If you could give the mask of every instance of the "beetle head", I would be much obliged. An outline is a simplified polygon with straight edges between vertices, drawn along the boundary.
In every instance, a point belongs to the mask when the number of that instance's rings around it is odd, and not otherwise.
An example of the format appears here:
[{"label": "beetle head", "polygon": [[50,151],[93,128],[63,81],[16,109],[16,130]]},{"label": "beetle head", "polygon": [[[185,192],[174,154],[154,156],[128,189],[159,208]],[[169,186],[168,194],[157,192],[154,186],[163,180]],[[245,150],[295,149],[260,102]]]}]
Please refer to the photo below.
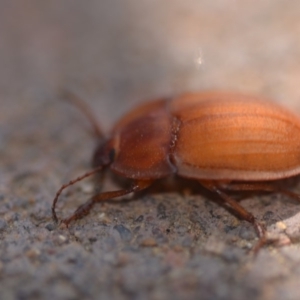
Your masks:
[{"label": "beetle head", "polygon": [[107,166],[111,164],[114,160],[115,154],[115,150],[114,148],[111,140],[102,140],[97,146],[93,156],[92,163],[93,167],[103,166]]}]

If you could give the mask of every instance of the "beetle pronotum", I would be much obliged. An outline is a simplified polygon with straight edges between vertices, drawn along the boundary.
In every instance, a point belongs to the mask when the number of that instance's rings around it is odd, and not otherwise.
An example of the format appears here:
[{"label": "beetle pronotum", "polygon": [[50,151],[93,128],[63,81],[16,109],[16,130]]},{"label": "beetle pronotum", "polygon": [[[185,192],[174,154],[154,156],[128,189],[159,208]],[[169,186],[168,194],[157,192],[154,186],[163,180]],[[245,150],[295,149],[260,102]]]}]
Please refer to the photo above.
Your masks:
[{"label": "beetle pronotum", "polygon": [[[201,185],[217,195],[239,217],[252,223],[261,238],[265,236],[264,226],[255,219],[253,215],[227,194],[226,191],[251,191],[278,192],[300,200],[297,194],[281,188],[275,184],[280,180],[300,174],[300,118],[277,104],[258,98],[230,92],[207,91],[198,93],[191,93],[168,99],[161,99],[143,104],[132,110],[117,122],[109,135],[104,136],[95,118],[87,108],[83,108],[91,121],[100,142],[95,152],[93,162],[95,169],[61,187],[57,193],[52,206],[53,220],[58,221],[55,210],[58,198],[63,189],[76,182],[108,167],[118,175],[133,180],[130,188],[96,194],[77,209],[74,214],[61,221],[68,226],[70,222],[85,216],[96,203],[145,189],[151,185],[155,180],[175,174],[179,176],[198,180]],[[80,104],[80,100],[70,93],[68,96]]]}]

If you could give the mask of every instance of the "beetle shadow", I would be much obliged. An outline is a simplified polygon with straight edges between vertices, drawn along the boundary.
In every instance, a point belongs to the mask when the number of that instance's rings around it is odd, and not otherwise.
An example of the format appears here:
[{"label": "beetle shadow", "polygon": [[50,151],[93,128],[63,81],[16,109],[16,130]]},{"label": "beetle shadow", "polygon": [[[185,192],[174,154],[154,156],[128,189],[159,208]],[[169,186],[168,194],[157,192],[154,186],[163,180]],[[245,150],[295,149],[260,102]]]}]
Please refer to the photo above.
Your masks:
[{"label": "beetle shadow", "polygon": [[[282,195],[275,191],[274,192],[256,191],[231,191],[226,193],[236,201],[242,205],[245,209],[253,214],[255,218],[263,222],[267,226],[272,226],[278,222],[282,222],[296,215],[300,210],[300,201],[291,198],[286,195]],[[178,193],[183,199],[187,195],[195,196],[200,195],[206,199],[222,207],[231,214],[241,220],[234,210],[226,205],[222,199],[217,194],[210,191],[205,188],[196,180],[183,178],[178,176],[172,176],[164,179],[156,180],[148,189],[134,193],[131,198],[126,198],[119,201],[107,200],[103,202],[119,204],[122,200],[122,203],[137,201],[146,196],[147,195],[152,195],[172,193]],[[294,191],[299,183],[300,179],[300,175],[292,178],[277,181],[273,181],[275,188],[281,188],[288,191]],[[116,186],[127,188],[129,186],[131,181],[120,177],[113,173],[108,172],[107,176],[113,181]],[[283,230],[293,242],[300,240],[300,234],[293,228],[287,233]],[[295,208],[299,207],[299,211]],[[289,225],[285,227],[288,229]],[[297,226],[293,224],[296,228]]]},{"label": "beetle shadow", "polygon": [[[144,190],[135,193],[134,195],[140,196],[147,194],[170,193],[177,193],[181,195],[189,194],[191,195],[195,195],[199,194],[218,204],[222,205],[222,200],[219,200],[217,194],[212,192],[204,187],[195,179],[184,178],[176,175],[164,178],[155,180],[152,185]],[[102,185],[99,181],[111,180],[114,184],[114,185],[124,189],[129,187],[132,182],[132,180],[120,176],[107,170],[105,174],[97,174],[94,182],[97,187],[98,192],[101,192]],[[226,193],[239,202],[257,195],[268,195],[279,194],[274,187],[274,192],[256,191],[227,191]],[[289,178],[275,181],[270,181],[276,188],[289,191],[293,191],[299,184],[300,180],[300,175]],[[283,200],[291,203],[300,203],[300,193],[293,192],[299,196],[299,202],[285,195],[285,199]],[[235,183],[248,183],[244,182],[236,181]],[[139,197],[132,197],[132,200],[137,200],[134,198],[141,198]],[[258,182],[249,182],[253,184]]]}]

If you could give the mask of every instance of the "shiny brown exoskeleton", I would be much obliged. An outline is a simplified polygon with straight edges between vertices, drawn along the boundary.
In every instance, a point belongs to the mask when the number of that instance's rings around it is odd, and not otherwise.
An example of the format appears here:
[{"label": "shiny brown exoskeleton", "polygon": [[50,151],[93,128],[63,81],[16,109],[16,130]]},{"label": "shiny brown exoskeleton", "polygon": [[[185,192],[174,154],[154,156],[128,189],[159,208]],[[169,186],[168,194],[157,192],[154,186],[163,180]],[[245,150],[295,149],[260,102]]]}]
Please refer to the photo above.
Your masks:
[{"label": "shiny brown exoskeleton", "polygon": [[55,206],[59,195],[64,188],[108,166],[114,173],[126,178],[132,179],[131,188],[97,194],[77,209],[73,215],[62,221],[67,225],[72,221],[86,216],[95,203],[145,189],[151,185],[155,180],[175,174],[179,176],[198,180],[201,185],[214,193],[242,219],[249,221],[254,225],[259,236],[264,237],[264,227],[255,220],[254,216],[228,195],[225,191],[253,191],[276,192],[282,193],[299,200],[299,196],[289,191],[281,189],[274,184],[278,180],[294,176],[300,174],[300,118],[287,110],[273,103],[255,97],[242,95],[237,93],[210,91],[206,92],[187,94],[171,99],[162,99],[144,104],[126,114],[114,127],[109,135],[105,139],[94,117],[85,109],[94,125],[96,131],[99,137],[99,145],[94,154],[94,165],[95,169],[61,187],[54,200],[52,208],[53,218],[57,221]]}]

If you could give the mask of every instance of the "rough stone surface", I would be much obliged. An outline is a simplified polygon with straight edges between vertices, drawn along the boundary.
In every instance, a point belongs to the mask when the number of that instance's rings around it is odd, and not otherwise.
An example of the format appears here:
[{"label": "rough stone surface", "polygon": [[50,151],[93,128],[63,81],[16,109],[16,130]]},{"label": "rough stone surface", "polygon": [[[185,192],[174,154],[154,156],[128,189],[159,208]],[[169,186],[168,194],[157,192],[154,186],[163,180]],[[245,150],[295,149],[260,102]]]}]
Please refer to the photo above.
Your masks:
[{"label": "rough stone surface", "polygon": [[[147,192],[136,195],[132,200],[101,203],[85,218],[71,224],[69,229],[54,224],[51,218],[51,204],[56,191],[61,185],[89,169],[91,157],[97,143],[90,134],[88,121],[73,107],[62,101],[58,94],[62,87],[70,88],[84,98],[93,109],[106,131],[123,113],[142,101],[160,96],[210,88],[228,89],[267,96],[300,113],[299,90],[300,66],[299,14],[300,2],[276,0],[268,1],[197,0],[149,1],[116,0],[68,1],[9,1],[1,0],[0,15],[0,299],[220,299],[299,299],[300,259],[299,251],[300,223],[300,205],[280,195],[251,195],[242,201],[242,205],[268,226],[269,235],[280,238],[282,247],[267,246],[255,256],[249,254],[249,250],[258,241],[251,225],[236,218],[213,201],[194,183],[168,180],[159,183]],[[59,218],[68,216],[80,204],[90,197],[97,185],[95,181],[87,179],[68,189],[61,197],[57,209]],[[109,190],[119,186],[111,176],[106,176],[104,188]],[[300,192],[299,180],[295,180],[294,190]]]}]

